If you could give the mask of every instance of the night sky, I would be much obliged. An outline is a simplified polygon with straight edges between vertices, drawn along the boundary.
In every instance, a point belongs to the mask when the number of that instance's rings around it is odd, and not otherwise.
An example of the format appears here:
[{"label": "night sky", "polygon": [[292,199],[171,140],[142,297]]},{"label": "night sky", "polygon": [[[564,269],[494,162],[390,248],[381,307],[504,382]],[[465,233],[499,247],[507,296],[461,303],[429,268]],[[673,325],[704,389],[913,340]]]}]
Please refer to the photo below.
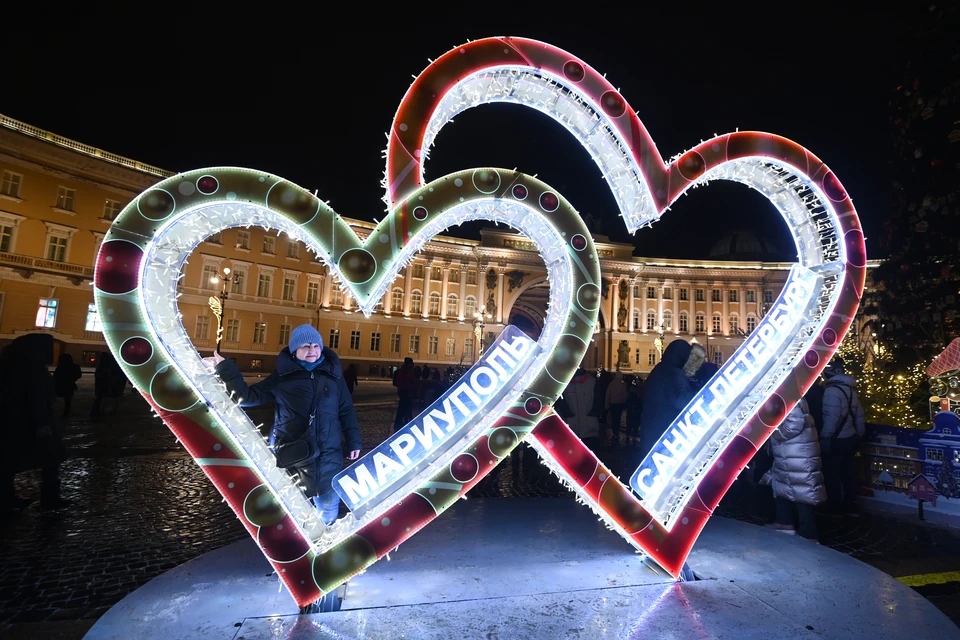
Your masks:
[{"label": "night sky", "polygon": [[[383,217],[380,182],[384,167],[385,131],[413,77],[433,59],[467,40],[497,35],[515,35],[544,40],[569,51],[606,75],[638,113],[666,159],[706,138],[740,128],[773,132],[798,141],[830,165],[847,188],[864,221],[869,246],[890,206],[888,99],[900,80],[892,68],[899,53],[894,19],[874,13],[868,17],[815,9],[816,17],[792,3],[779,15],[771,5],[749,16],[694,11],[677,3],[635,17],[611,16],[601,27],[545,26],[542,20],[472,20],[471,26],[431,24],[392,38],[377,30],[351,31],[353,23],[317,25],[315,36],[289,16],[275,26],[258,24],[258,35],[228,27],[202,27],[202,21],[189,21],[135,41],[105,40],[63,24],[61,33],[47,24],[18,31],[4,46],[50,52],[46,57],[24,56],[0,97],[0,113],[102,149],[174,171],[221,165],[245,166],[272,172],[312,190],[346,216],[368,219]],[[781,245],[783,260],[795,258],[784,223],[762,197],[741,186],[715,183],[686,195],[660,222],[631,238],[622,227],[614,202],[590,156],[562,127],[541,114],[519,106],[493,104],[466,112],[441,131],[425,168],[428,180],[455,170],[486,165],[514,168],[536,175],[559,190],[582,212],[600,216],[611,239],[636,243],[638,256],[703,257],[721,233],[745,228]],[[475,226],[453,232],[477,238]]]}]

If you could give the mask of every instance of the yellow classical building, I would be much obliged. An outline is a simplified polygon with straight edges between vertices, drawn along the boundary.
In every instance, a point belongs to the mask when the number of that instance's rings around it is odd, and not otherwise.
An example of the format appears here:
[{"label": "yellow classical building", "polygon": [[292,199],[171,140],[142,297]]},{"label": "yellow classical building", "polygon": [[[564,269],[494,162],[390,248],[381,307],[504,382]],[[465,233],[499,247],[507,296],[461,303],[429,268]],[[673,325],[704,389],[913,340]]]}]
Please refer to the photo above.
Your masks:
[{"label": "yellow classical building", "polygon": [[[360,375],[376,375],[410,355],[417,363],[442,370],[460,363],[471,365],[480,347],[510,323],[536,336],[543,325],[548,298],[545,268],[534,247],[523,236],[498,229],[483,231],[479,241],[440,236],[431,241],[385,296],[371,317],[365,317],[321,263],[315,261],[303,244],[276,233],[253,228],[225,230],[200,245],[187,263],[180,287],[180,310],[186,331],[202,354],[211,352],[217,340],[217,319],[210,307],[210,298],[224,298],[222,350],[247,371],[270,370],[294,326],[311,322],[346,364],[357,364]],[[84,365],[92,365],[105,346],[92,296],[93,259],[112,220],[137,194],[174,173],[121,157],[0,115],[0,346],[25,333],[43,331],[53,334],[59,352],[68,352]],[[764,261],[764,242],[748,234],[730,234],[718,240],[711,259],[698,261],[635,257],[633,246],[595,237],[604,277],[600,323],[583,366],[647,372],[657,363],[659,347],[675,339],[698,340],[718,364],[730,356],[763,315],[783,287],[790,264]],[[363,236],[374,227],[366,221],[347,220]]]}]

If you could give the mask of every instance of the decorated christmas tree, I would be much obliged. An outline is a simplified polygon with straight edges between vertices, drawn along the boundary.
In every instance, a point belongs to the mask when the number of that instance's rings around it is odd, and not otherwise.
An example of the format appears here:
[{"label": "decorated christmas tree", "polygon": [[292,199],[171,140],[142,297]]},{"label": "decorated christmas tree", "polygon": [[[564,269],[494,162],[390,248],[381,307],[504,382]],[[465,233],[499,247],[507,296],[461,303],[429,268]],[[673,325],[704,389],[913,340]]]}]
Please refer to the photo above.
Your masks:
[{"label": "decorated christmas tree", "polygon": [[960,497],[960,487],[956,476],[954,473],[954,467],[949,456],[945,456],[939,472],[936,477],[936,492],[946,498],[953,498]]},{"label": "decorated christmas tree", "polygon": [[901,42],[890,44],[903,52],[896,71],[899,82],[891,98],[891,121],[894,137],[893,176],[893,206],[887,217],[877,254],[887,258],[871,275],[876,286],[876,297],[863,301],[868,312],[878,315],[877,332],[894,366],[902,373],[918,362],[929,362],[950,340],[960,334],[958,300],[960,289],[960,141],[960,48],[958,41],[960,10],[955,3],[907,3],[901,7]]}]

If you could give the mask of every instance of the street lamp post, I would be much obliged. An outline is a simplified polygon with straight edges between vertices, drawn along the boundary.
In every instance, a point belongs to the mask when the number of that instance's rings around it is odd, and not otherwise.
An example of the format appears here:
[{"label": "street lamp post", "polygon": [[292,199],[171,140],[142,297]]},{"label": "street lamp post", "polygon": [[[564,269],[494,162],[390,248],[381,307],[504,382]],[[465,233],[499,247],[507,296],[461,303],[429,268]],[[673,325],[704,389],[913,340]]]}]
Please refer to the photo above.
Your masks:
[{"label": "street lamp post", "polygon": [[223,333],[223,316],[230,286],[235,284],[239,284],[239,275],[235,273],[231,276],[231,268],[224,267],[219,276],[215,276],[210,279],[213,284],[221,284],[220,296],[209,296],[208,303],[215,316],[218,318],[217,337],[216,352],[219,353],[222,341]]}]

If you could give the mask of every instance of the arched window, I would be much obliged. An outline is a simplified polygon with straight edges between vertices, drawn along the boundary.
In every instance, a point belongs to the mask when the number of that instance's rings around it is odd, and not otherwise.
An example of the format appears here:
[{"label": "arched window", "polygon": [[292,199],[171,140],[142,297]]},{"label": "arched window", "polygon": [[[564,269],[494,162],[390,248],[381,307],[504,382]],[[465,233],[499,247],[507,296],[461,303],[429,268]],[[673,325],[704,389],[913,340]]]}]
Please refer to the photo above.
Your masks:
[{"label": "arched window", "polygon": [[731,314],[729,318],[730,333],[736,333],[739,328],[739,318],[737,314]]},{"label": "arched window", "polygon": [[688,324],[688,314],[685,312],[681,312],[679,316],[679,332],[687,333],[689,329]]},{"label": "arched window", "polygon": [[391,300],[391,312],[402,312],[403,308],[404,291],[400,288],[395,288],[392,293]]},{"label": "arched window", "polygon": [[697,313],[695,319],[695,329],[697,333],[705,333],[705,315],[701,313]]},{"label": "arched window", "polygon": [[672,330],[672,320],[673,322],[672,312],[666,309],[663,313],[662,325],[664,331]]},{"label": "arched window", "polygon": [[653,330],[656,325],[656,312],[651,310],[647,312],[646,326],[647,330]]},{"label": "arched window", "polygon": [[449,294],[447,300],[447,317],[456,317],[458,313],[458,296],[455,294]]},{"label": "arched window", "polygon": [[712,332],[716,334],[722,332],[722,319],[720,313],[714,313],[712,320]]},{"label": "arched window", "polygon": [[412,291],[411,300],[411,313],[416,314],[422,314],[422,293],[418,290]]},{"label": "arched window", "polygon": [[476,298],[473,296],[467,296],[465,299],[465,317],[469,319],[473,318],[477,311],[476,302]]},{"label": "arched window", "polygon": [[436,292],[431,292],[429,299],[429,314],[434,316],[439,315],[440,311],[440,294]]}]

